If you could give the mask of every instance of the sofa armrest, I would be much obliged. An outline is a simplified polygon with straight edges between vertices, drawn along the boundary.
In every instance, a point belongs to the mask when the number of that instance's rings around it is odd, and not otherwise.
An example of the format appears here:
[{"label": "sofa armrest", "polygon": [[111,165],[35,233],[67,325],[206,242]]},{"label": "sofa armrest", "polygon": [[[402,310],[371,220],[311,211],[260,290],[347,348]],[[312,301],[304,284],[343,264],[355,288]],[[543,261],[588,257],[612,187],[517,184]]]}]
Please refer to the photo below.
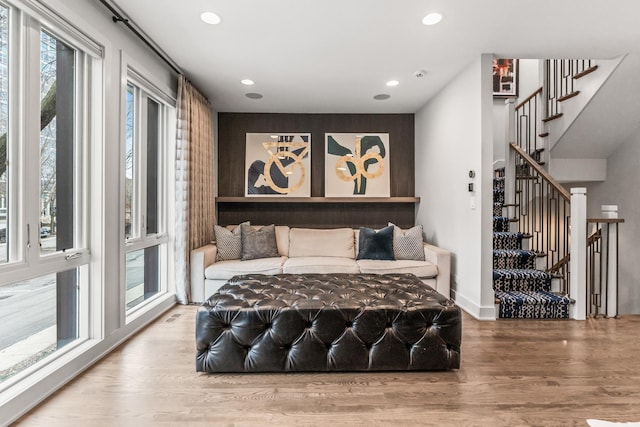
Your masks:
[{"label": "sofa armrest", "polygon": [[451,253],[446,250],[424,242],[425,259],[436,265],[438,269],[438,274],[436,280],[436,290],[440,293],[450,299],[450,287],[451,265]]},{"label": "sofa armrest", "polygon": [[190,272],[191,294],[191,300],[194,302],[204,302],[207,297],[205,294],[205,269],[209,266],[215,263],[217,252],[217,246],[213,244],[209,244],[192,250],[190,254]]}]

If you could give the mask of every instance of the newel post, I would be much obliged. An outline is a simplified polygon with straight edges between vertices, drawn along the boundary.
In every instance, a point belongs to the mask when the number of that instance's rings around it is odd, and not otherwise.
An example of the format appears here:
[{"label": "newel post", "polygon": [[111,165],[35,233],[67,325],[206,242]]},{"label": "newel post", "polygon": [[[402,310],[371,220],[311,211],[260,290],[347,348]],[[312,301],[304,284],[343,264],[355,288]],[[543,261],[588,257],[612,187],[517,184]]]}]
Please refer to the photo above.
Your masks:
[{"label": "newel post", "polygon": [[[617,293],[618,287],[618,255],[617,251],[618,247],[618,232],[616,223],[603,224],[602,241],[603,255],[607,264],[603,272],[607,276],[602,278],[602,282],[606,283],[605,310],[607,317],[617,317],[617,305],[618,297]],[[601,212],[602,218],[609,219],[618,219],[618,205],[601,205]]]},{"label": "newel post", "polygon": [[576,302],[571,306],[570,317],[577,320],[586,320],[587,290],[586,288],[587,280],[587,203],[586,188],[579,187],[577,188],[571,188],[571,206],[570,229],[570,282],[569,286],[571,299],[572,297]]}]

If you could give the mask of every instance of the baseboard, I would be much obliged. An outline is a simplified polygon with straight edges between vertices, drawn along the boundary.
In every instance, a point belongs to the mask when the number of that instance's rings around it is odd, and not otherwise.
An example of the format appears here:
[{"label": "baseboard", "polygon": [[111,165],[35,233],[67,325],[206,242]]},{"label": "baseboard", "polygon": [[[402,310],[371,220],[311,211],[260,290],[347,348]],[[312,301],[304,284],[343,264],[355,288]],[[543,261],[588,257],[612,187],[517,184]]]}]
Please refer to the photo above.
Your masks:
[{"label": "baseboard", "polygon": [[489,321],[496,321],[496,316],[495,305],[485,306],[480,306],[470,300],[463,295],[459,293],[452,289],[452,298],[459,307],[467,313],[473,317],[478,320]]}]

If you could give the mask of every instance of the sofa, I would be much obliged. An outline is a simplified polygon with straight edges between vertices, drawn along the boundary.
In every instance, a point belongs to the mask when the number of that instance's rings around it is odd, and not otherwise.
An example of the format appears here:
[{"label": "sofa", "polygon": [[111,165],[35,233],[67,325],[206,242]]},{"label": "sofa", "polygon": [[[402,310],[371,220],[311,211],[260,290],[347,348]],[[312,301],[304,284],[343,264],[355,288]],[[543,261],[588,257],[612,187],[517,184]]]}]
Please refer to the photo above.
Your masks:
[{"label": "sofa", "polygon": [[[360,230],[370,231],[370,229],[356,229],[346,228],[320,229],[300,228],[285,226],[272,226],[275,232],[275,244],[277,248],[270,256],[247,259],[231,259],[220,257],[222,251],[221,242],[214,241],[209,244],[191,251],[190,261],[191,301],[199,303],[203,302],[234,276],[250,274],[329,274],[336,273],[367,274],[413,274],[447,298],[450,298],[450,270],[451,252],[422,241],[422,228],[418,226],[408,230],[402,230],[390,224],[393,229],[394,242],[403,237],[405,232],[419,233],[419,244],[424,254],[412,259],[400,259],[407,257],[398,256],[385,259],[363,256],[363,250],[360,246]],[[226,226],[227,232],[239,232],[241,226]],[[252,230],[261,230],[261,226],[250,226]],[[222,227],[216,226],[218,236]],[[400,244],[393,247],[398,251]]]}]

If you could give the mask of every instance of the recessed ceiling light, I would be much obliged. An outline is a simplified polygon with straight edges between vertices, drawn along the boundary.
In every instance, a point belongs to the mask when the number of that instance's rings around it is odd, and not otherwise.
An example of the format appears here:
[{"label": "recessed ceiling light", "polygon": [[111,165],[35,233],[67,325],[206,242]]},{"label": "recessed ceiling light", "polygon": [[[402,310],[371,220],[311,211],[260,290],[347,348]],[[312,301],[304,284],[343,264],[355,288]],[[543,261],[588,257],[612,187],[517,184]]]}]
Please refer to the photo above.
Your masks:
[{"label": "recessed ceiling light", "polygon": [[240,82],[244,85],[245,85],[249,86],[254,85],[254,81],[250,79],[244,79]]},{"label": "recessed ceiling light", "polygon": [[390,98],[391,96],[388,94],[379,94],[372,97],[376,100],[385,100]]},{"label": "recessed ceiling light", "polygon": [[400,84],[398,80],[391,80],[386,82],[386,86],[390,87],[394,87]]},{"label": "recessed ceiling light", "polygon": [[205,12],[200,15],[202,21],[208,24],[215,25],[219,24],[221,21],[221,17],[216,14],[212,12]]},{"label": "recessed ceiling light", "polygon": [[422,21],[423,25],[434,25],[438,23],[443,19],[443,15],[439,13],[435,12],[434,13],[430,13],[425,16]]},{"label": "recessed ceiling light", "polygon": [[249,93],[245,94],[246,97],[252,99],[259,99],[263,98],[263,95],[258,93]]}]

